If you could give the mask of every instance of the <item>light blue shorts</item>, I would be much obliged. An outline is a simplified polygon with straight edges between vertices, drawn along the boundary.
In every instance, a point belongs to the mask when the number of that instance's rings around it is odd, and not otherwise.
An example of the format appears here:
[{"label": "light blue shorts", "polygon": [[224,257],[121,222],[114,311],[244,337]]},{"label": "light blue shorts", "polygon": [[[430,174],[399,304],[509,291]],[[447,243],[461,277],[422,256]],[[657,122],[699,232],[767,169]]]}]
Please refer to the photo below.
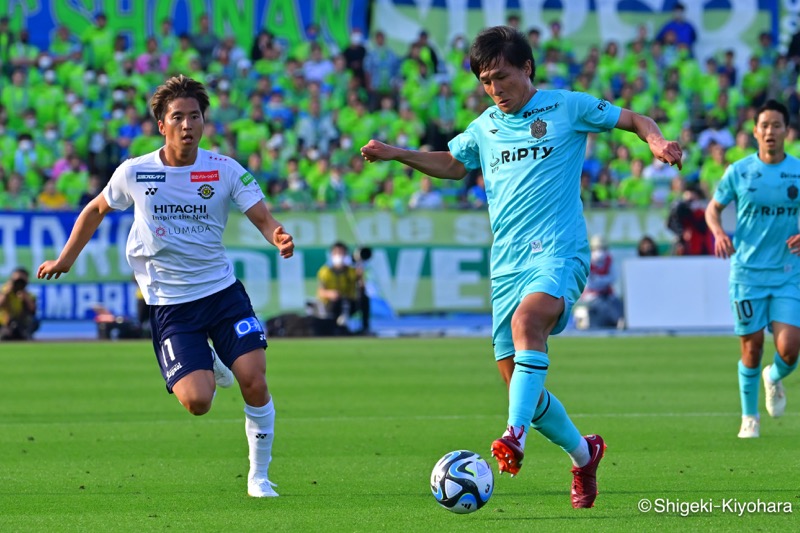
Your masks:
[{"label": "light blue shorts", "polygon": [[491,284],[491,298],[493,317],[493,343],[496,361],[515,355],[511,325],[512,316],[523,299],[528,295],[534,293],[545,293],[557,298],[564,298],[565,309],[550,335],[555,335],[563,331],[567,324],[572,307],[582,294],[587,281],[588,267],[576,258],[541,258],[528,270],[493,278]]},{"label": "light blue shorts", "polygon": [[772,322],[780,322],[800,328],[800,290],[796,282],[773,287],[759,286],[731,283],[729,291],[734,322],[734,331],[738,336],[748,335],[759,331],[767,327],[772,331]]}]

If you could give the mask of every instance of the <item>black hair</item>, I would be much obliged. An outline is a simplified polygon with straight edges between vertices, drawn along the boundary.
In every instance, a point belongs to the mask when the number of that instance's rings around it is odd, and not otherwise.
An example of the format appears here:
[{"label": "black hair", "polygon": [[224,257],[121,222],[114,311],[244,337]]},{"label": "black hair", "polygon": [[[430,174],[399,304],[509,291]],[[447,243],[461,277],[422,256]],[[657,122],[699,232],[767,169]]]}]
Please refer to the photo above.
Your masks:
[{"label": "black hair", "polygon": [[476,78],[480,78],[480,73],[491,68],[502,60],[515,67],[523,69],[530,60],[531,68],[530,78],[532,82],[535,77],[535,62],[530,44],[525,36],[518,31],[508,26],[494,26],[483,30],[478,34],[472,43],[469,55],[470,67]]},{"label": "black hair", "polygon": [[757,110],[755,117],[757,119],[763,112],[768,111],[776,111],[782,114],[784,121],[784,126],[789,126],[790,116],[788,109],[785,105],[778,101],[773,99],[769,99],[761,106]]},{"label": "black hair", "polygon": [[337,249],[341,249],[342,250],[346,253],[348,252],[348,247],[344,242],[340,241],[335,241],[331,246],[331,250]]}]

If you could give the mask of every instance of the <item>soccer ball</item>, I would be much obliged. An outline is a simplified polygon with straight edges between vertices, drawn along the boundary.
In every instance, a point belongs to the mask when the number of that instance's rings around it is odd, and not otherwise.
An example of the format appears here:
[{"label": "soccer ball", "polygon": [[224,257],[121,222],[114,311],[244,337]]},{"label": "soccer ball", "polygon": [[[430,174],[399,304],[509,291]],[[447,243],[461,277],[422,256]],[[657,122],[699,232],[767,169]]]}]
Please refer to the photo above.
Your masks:
[{"label": "soccer ball", "polygon": [[438,503],[446,509],[455,513],[462,514],[471,513],[483,507],[490,498],[493,491],[493,473],[486,461],[479,454],[466,450],[458,450],[447,453],[434,466],[431,476],[431,490]]}]

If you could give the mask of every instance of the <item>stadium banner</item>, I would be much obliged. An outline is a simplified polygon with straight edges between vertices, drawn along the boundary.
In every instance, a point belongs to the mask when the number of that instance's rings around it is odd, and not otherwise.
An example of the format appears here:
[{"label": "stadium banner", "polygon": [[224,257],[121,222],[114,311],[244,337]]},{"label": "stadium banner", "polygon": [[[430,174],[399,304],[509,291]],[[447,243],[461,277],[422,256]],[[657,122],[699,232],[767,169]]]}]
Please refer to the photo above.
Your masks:
[{"label": "stadium banner", "polygon": [[162,19],[171,18],[175,35],[193,32],[197,27],[197,20],[201,14],[208,12],[213,30],[219,37],[235,35],[239,44],[248,51],[255,34],[263,28],[271,32],[275,37],[288,43],[296,43],[305,38],[305,28],[312,23],[318,24],[325,39],[344,46],[348,41],[351,30],[355,28],[366,29],[369,0],[257,0],[237,1],[191,0],[97,0],[91,1],[39,0],[0,1],[0,16],[9,16],[11,29],[29,28],[31,43],[44,50],[48,48],[54,30],[62,24],[78,37],[93,24],[94,15],[101,12],[107,15],[108,25],[114,32],[125,35],[142,50],[149,35],[158,34]]},{"label": "stadium banner", "polygon": [[[374,249],[367,276],[378,293],[397,313],[464,311],[489,312],[489,250],[492,240],[487,212],[481,211],[419,211],[404,213],[365,211],[350,215],[338,212],[302,213],[279,213],[278,218],[294,237],[297,247],[294,258],[283,261],[244,215],[232,212],[223,239],[238,278],[246,285],[258,316],[269,317],[286,312],[303,310],[307,301],[316,299],[316,272],[327,261],[328,247],[339,239],[353,248],[368,246]],[[132,272],[125,257],[125,246],[134,215],[130,211],[109,213],[70,271],[59,280],[31,283],[39,298],[40,314],[44,319],[92,319],[95,306],[100,305],[119,315],[135,316],[136,302]],[[42,261],[56,257],[65,244],[78,212],[0,212],[0,279],[6,279],[15,267],[22,266],[34,273]],[[632,250],[643,235],[650,235],[661,245],[667,245],[672,237],[665,227],[666,209],[630,210],[592,210],[586,212],[589,234],[602,233],[614,247]]]},{"label": "stadium banner", "polygon": [[[653,37],[670,18],[675,0],[618,1],[602,0],[578,0],[555,2],[544,0],[376,0],[372,12],[372,31],[382,30],[390,43],[399,53],[406,54],[409,44],[415,41],[422,30],[428,31],[430,41],[442,52],[447,52],[453,39],[459,35],[471,38],[483,27],[505,24],[509,15],[518,15],[522,31],[534,28],[540,29],[542,43],[550,37],[550,22],[560,21],[563,37],[573,42],[578,60],[584,57],[588,48],[613,40],[625,44],[635,39],[639,25],[646,26]],[[733,48],[743,73],[747,68],[747,62],[758,42],[758,34],[765,31],[772,33],[773,42],[778,42],[781,4],[794,5],[795,1],[761,0],[714,1],[683,1],[686,10],[685,18],[695,26],[698,36],[694,52],[699,61]]]}]

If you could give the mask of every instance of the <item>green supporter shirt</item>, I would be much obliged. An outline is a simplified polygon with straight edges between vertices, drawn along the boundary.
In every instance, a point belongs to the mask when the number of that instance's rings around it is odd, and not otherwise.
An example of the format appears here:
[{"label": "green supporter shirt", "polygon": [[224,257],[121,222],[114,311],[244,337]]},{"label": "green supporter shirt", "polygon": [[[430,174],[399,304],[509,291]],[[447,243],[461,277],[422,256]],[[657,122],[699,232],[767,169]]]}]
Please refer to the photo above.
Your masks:
[{"label": "green supporter shirt", "polygon": [[267,124],[263,122],[256,122],[249,118],[244,118],[235,121],[230,124],[230,131],[236,135],[236,152],[239,157],[245,158],[259,150],[261,142],[269,138],[269,130]]},{"label": "green supporter shirt", "polygon": [[356,110],[348,107],[340,111],[336,125],[341,134],[349,135],[353,140],[353,145],[357,147],[364,146],[374,135],[377,130],[377,126],[374,115],[370,114],[359,115]]},{"label": "green supporter shirt", "polygon": [[350,189],[353,201],[362,205],[369,205],[372,196],[376,191],[380,182],[388,176],[389,168],[380,168],[383,167],[388,167],[388,165],[367,165],[361,173],[349,172],[344,176],[345,182]]},{"label": "green supporter shirt", "polygon": [[96,70],[106,65],[113,58],[113,47],[115,35],[111,28],[107,26],[102,29],[95,26],[91,26],[86,29],[82,36],[82,40],[88,65]]},{"label": "green supporter shirt", "polygon": [[[743,149],[737,146],[733,146],[726,151],[725,155],[725,159],[727,163],[732,163],[739,160],[744,158],[756,152],[755,148],[748,147]],[[787,144],[787,153],[788,151],[788,142]]]},{"label": "green supporter shirt", "polygon": [[32,92],[29,88],[24,86],[6,85],[0,93],[0,102],[5,108],[8,114],[8,124],[10,129],[17,131],[23,130],[24,123],[22,111],[32,106],[34,102],[34,97]]},{"label": "green supporter shirt", "polygon": [[710,158],[701,165],[700,170],[699,181],[706,185],[708,191],[712,194],[716,189],[717,185],[721,180],[725,172],[727,165],[717,163],[717,162]]},{"label": "green supporter shirt", "polygon": [[597,200],[598,201],[605,204],[609,204],[615,200],[617,195],[616,187],[613,183],[611,184],[605,184],[597,183],[592,186],[592,191]]},{"label": "green supporter shirt", "polygon": [[56,190],[65,195],[71,207],[77,207],[79,200],[87,188],[88,182],[88,171],[80,171],[66,170],[60,175],[56,184]]},{"label": "green supporter shirt", "polygon": [[21,192],[17,195],[10,195],[6,192],[0,190],[0,209],[7,210],[28,210],[33,208],[33,196],[26,192]]},{"label": "green supporter shirt", "polygon": [[63,88],[53,85],[44,84],[36,88],[34,92],[34,96],[33,107],[36,113],[39,124],[44,125],[50,123],[57,124],[60,120],[61,115],[64,113],[65,99]]},{"label": "green supporter shirt", "polygon": [[752,102],[752,100],[762,92],[766,90],[770,82],[771,73],[769,69],[760,66],[757,70],[745,73],[742,79],[741,85],[743,94],[747,102]]},{"label": "green supporter shirt", "polygon": [[144,135],[137,136],[139,137],[134,138],[129,147],[129,157],[137,157],[156,151],[164,145],[164,138],[159,135],[152,135],[148,136]]},{"label": "green supporter shirt", "polygon": [[654,188],[652,183],[642,178],[629,177],[622,180],[619,185],[618,192],[618,199],[625,200],[628,205],[640,207],[648,207],[651,203],[651,199]]},{"label": "green supporter shirt", "polygon": [[317,190],[317,201],[325,207],[339,207],[340,201],[349,202],[350,198],[349,188],[345,184],[341,190],[334,187],[329,180],[319,186]]},{"label": "green supporter shirt", "polygon": [[629,176],[631,172],[631,162],[628,160],[614,159],[609,162],[608,166],[614,177],[618,180],[622,179]]}]

